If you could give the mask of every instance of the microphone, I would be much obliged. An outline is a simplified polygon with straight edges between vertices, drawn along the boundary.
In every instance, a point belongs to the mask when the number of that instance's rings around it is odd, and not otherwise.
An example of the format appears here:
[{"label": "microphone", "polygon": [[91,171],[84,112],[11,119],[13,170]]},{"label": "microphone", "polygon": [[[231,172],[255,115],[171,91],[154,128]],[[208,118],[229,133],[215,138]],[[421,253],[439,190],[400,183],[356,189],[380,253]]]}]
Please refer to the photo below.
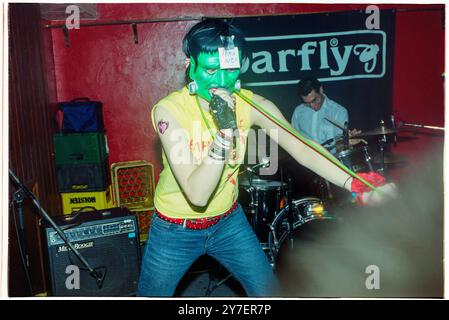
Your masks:
[{"label": "microphone", "polygon": [[[236,119],[235,108],[228,111],[227,109],[229,106],[227,102],[212,90],[211,93],[210,107],[212,112],[216,113],[215,117],[217,121],[225,123],[230,126],[230,129],[232,129],[233,133],[237,133],[237,138],[239,134],[237,126]],[[231,118],[230,113],[233,113]],[[211,106],[214,105],[214,107]]]}]

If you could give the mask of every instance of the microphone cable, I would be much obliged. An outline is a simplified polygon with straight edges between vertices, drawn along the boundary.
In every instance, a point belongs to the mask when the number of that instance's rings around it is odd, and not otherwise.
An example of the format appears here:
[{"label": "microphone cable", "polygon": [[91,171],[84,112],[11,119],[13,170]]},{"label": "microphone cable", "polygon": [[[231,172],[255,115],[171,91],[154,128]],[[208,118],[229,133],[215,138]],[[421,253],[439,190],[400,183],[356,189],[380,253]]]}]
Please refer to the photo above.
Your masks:
[{"label": "microphone cable", "polygon": [[302,136],[302,135],[283,123],[272,114],[250,99],[240,92],[234,92],[239,96],[245,101],[253,107],[260,113],[272,122],[276,124],[280,127],[285,131],[304,144],[328,160],[342,170],[358,180],[367,186],[374,191],[378,191],[378,189],[370,183],[361,177],[341,163],[337,160],[322,151],[316,144]]}]

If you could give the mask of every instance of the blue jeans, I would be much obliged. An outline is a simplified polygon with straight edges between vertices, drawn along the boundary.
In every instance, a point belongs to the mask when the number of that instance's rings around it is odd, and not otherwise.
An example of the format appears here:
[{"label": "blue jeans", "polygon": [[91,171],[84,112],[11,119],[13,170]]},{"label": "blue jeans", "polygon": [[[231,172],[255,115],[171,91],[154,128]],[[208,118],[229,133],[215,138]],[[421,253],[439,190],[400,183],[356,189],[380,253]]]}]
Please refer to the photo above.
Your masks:
[{"label": "blue jeans", "polygon": [[209,228],[201,230],[193,230],[161,219],[155,215],[152,222],[146,247],[142,262],[141,272],[138,287],[138,296],[173,296],[178,283],[193,263],[202,255],[208,254],[222,264],[242,285],[248,296],[274,296],[278,289],[278,281],[261,246],[259,241],[249,224],[240,204],[234,211]]}]

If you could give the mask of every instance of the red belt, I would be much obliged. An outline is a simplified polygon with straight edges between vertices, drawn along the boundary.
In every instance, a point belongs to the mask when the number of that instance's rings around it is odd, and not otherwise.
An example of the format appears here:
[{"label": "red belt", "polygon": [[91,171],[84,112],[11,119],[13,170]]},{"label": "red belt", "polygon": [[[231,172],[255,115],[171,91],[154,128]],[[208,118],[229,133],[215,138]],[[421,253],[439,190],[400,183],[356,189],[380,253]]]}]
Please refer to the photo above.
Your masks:
[{"label": "red belt", "polygon": [[173,218],[165,216],[156,209],[155,212],[159,218],[168,222],[176,224],[183,225],[189,229],[205,229],[216,224],[221,219],[230,214],[237,206],[237,202],[235,202],[230,209],[224,213],[220,215],[212,217],[195,219],[191,219]]}]

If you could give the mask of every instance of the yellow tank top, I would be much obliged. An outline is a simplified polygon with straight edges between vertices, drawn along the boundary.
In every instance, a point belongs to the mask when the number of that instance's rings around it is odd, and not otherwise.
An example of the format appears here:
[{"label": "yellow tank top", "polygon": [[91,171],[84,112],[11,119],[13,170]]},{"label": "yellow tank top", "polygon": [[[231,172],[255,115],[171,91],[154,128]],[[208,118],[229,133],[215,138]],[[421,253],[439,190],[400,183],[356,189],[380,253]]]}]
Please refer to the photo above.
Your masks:
[{"label": "yellow tank top", "polygon": [[[236,119],[240,137],[231,161],[225,165],[218,187],[206,207],[197,207],[190,203],[182,191],[173,174],[166,156],[162,151],[163,170],[160,174],[155,191],[155,197],[154,201],[156,209],[164,215],[174,218],[202,218],[216,216],[229,210],[238,197],[238,179],[239,167],[244,159],[248,134],[250,126],[250,105],[236,95]],[[212,132],[212,136],[202,116],[194,95],[190,95],[186,87],[172,93],[157,103],[164,106],[178,122],[188,136],[189,146],[193,159],[198,163],[207,156],[209,148],[217,131],[212,116],[207,112],[203,112]],[[251,98],[253,93],[247,90],[242,89],[242,93]],[[158,130],[154,120],[153,108],[151,114],[153,127]]]}]

